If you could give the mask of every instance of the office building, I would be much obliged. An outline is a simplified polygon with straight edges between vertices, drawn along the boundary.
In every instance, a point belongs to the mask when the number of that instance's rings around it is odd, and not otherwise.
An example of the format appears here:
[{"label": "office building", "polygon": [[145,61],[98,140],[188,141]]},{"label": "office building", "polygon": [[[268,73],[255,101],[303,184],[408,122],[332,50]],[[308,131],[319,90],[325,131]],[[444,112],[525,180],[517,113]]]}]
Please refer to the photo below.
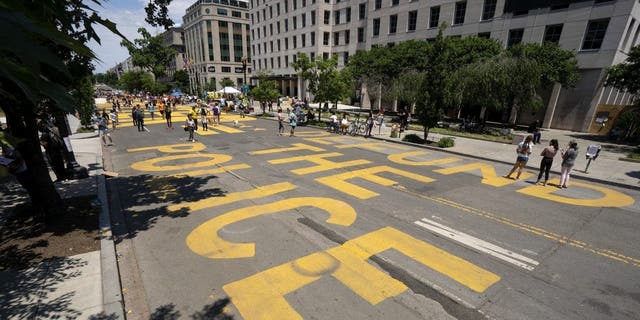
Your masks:
[{"label": "office building", "polygon": [[251,58],[249,47],[250,40],[249,29],[249,15],[248,2],[233,0],[198,0],[186,10],[183,20],[184,43],[186,55],[185,64],[190,76],[192,91],[201,93],[206,89],[221,89],[219,82],[225,78],[231,79],[240,88],[245,82],[245,72],[249,75],[253,71],[250,64]]},{"label": "office building", "polygon": [[185,52],[183,38],[184,38],[183,31],[183,27],[172,27],[167,30],[162,34],[163,42],[164,46],[172,48],[176,53],[172,58],[169,63],[166,67],[166,75],[163,81],[171,81],[175,72],[179,70],[185,70]]},{"label": "office building", "polygon": [[[367,50],[376,45],[387,45],[414,39],[430,40],[436,37],[439,25],[445,21],[449,26],[445,32],[446,36],[475,36],[495,39],[507,47],[521,42],[540,43],[547,41],[558,43],[560,47],[576,52],[581,78],[574,88],[561,88],[557,86],[544,95],[545,107],[537,112],[524,112],[519,115],[519,122],[527,123],[537,119],[546,127],[602,133],[623,107],[634,99],[629,94],[603,85],[607,68],[624,60],[631,47],[640,43],[640,0],[468,0],[464,1],[434,0],[250,0],[253,65],[254,71],[271,70],[285,95],[307,97],[304,86],[291,66],[297,52],[303,52],[312,58],[338,55],[339,68],[347,64],[349,58],[359,50]],[[363,96],[363,105],[368,107],[367,97]]]}]

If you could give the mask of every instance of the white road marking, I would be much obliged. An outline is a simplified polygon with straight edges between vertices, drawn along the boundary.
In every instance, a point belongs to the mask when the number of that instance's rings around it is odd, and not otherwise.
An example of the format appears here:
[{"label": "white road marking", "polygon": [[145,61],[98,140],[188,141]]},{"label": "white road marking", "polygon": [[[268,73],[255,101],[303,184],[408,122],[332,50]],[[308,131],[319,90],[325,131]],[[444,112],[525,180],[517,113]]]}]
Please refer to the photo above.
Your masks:
[{"label": "white road marking", "polygon": [[445,226],[434,221],[424,218],[419,221],[415,221],[414,223],[430,231],[448,238],[467,246],[490,255],[497,258],[510,263],[527,270],[532,271],[539,263],[534,260],[498,246],[464,233]]}]

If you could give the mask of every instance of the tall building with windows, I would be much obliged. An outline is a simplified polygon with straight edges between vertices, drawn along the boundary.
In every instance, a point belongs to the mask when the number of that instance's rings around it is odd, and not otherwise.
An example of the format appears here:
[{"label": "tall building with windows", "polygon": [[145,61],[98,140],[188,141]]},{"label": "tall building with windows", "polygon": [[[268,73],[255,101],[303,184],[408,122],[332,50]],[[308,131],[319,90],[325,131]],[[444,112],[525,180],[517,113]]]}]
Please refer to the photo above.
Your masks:
[{"label": "tall building with windows", "polygon": [[187,8],[183,21],[185,56],[185,69],[189,72],[192,92],[202,93],[206,88],[213,89],[221,89],[219,82],[225,78],[231,79],[240,88],[245,82],[245,72],[251,75],[252,69],[250,65],[251,57],[249,49],[250,38],[249,33],[249,7],[248,2],[235,0],[199,0]]},{"label": "tall building with windows", "polygon": [[445,21],[448,26],[444,36],[475,36],[495,39],[507,47],[521,42],[540,43],[546,41],[558,43],[562,48],[576,52],[581,78],[575,88],[562,88],[558,86],[544,95],[546,106],[536,113],[528,112],[519,115],[519,121],[524,124],[539,119],[545,127],[602,133],[608,120],[613,120],[625,104],[631,103],[632,98],[629,94],[603,85],[608,67],[624,61],[631,47],[640,44],[640,1],[636,0],[394,0],[250,0],[252,62],[254,71],[271,70],[280,84],[283,95],[308,97],[302,82],[296,76],[291,64],[299,51],[313,57],[337,55],[339,66],[343,67],[357,50],[368,50],[375,45],[389,45],[413,39],[429,40],[436,37],[439,25]]},{"label": "tall building with windows", "polygon": [[162,34],[164,46],[172,48],[176,53],[166,67],[166,76],[164,81],[171,81],[175,72],[181,70],[185,70],[185,51],[183,39],[184,39],[183,31],[183,27],[172,27],[167,30]]}]

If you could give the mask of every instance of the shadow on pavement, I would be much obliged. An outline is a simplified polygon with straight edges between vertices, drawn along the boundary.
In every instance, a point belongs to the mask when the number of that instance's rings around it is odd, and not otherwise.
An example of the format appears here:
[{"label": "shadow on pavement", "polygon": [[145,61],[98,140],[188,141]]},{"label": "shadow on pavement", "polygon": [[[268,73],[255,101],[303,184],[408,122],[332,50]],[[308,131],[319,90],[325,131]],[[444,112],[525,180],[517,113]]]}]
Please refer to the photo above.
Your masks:
[{"label": "shadow on pavement", "polygon": [[135,176],[109,178],[109,194],[117,194],[118,200],[114,202],[112,197],[111,203],[119,204],[121,208],[113,208],[112,221],[112,230],[116,236],[116,244],[123,240],[136,237],[139,232],[149,230],[162,218],[169,218],[174,219],[188,216],[187,209],[171,212],[167,209],[167,205],[196,201],[212,197],[223,197],[227,192],[218,188],[207,186],[211,179],[217,179],[217,176],[195,177],[181,176],[183,177],[167,176],[139,175]]},{"label": "shadow on pavement", "polygon": [[[230,320],[234,319],[233,316],[229,315],[224,312],[224,308],[230,303],[230,298],[224,298],[218,300],[213,303],[204,306],[201,311],[196,312],[190,316],[191,319],[198,320]],[[175,310],[175,304],[167,304],[157,308],[150,316],[149,320],[176,320],[181,318],[181,313],[177,310]],[[101,317],[96,319],[102,319]]]},{"label": "shadow on pavement", "polygon": [[0,315],[0,319],[32,319],[77,318],[82,313],[70,307],[75,294],[71,292],[56,297],[57,286],[64,282],[80,276],[77,272],[64,272],[86,265],[86,261],[67,258],[65,259],[52,259],[25,270],[8,270],[0,272]]}]

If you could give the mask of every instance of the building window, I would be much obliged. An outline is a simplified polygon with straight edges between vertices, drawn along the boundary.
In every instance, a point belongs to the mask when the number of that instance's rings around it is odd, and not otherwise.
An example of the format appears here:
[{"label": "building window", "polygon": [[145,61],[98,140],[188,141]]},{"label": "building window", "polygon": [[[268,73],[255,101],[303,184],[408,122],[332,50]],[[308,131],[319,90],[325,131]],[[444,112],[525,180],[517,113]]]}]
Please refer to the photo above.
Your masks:
[{"label": "building window", "polygon": [[329,45],[329,43],[330,33],[328,32],[324,32],[323,35],[323,45]]},{"label": "building window", "polygon": [[431,7],[430,9],[430,13],[429,28],[437,28],[439,24],[440,8],[439,6],[435,7]]},{"label": "building window", "polygon": [[380,18],[376,18],[374,19],[373,20],[373,36],[377,36],[379,35],[380,27]]},{"label": "building window", "polygon": [[292,22],[292,26],[293,30],[296,30],[297,28],[297,17],[295,16],[291,19],[293,19]]},{"label": "building window", "polygon": [[281,43],[280,39],[277,39],[277,49],[279,53],[281,50]]},{"label": "building window", "polygon": [[347,7],[346,10],[345,17],[346,15],[345,19],[346,17],[346,23],[352,22],[351,21],[351,7]]},{"label": "building window", "polygon": [[381,8],[382,4],[382,0],[375,0],[375,10],[377,10]]},{"label": "building window", "polygon": [[343,52],[343,65],[347,66],[349,59],[349,53],[347,52]]},{"label": "building window", "polygon": [[[227,16],[228,14],[227,15],[227,11],[226,9],[218,8],[217,10],[217,14],[220,15]],[[258,15],[258,21],[260,20],[259,16],[259,12]]]},{"label": "building window", "polygon": [[270,36],[274,35],[273,34],[273,24],[270,24],[269,26]]},{"label": "building window", "polygon": [[304,47],[306,46],[306,34],[302,34],[301,37],[301,46]]},{"label": "building window", "polygon": [[513,29],[509,31],[509,33],[507,45],[508,48],[513,46],[522,42],[524,31],[524,29]]},{"label": "building window", "polygon": [[277,58],[277,64],[278,68],[281,68],[281,58],[279,55]]},{"label": "building window", "polygon": [[284,3],[284,12],[287,13],[288,11],[288,0],[285,0]]},{"label": "building window", "polygon": [[289,44],[288,37],[285,37],[284,40],[285,46],[285,50],[288,50],[289,48]]},{"label": "building window", "polygon": [[277,3],[276,6],[276,15],[279,16],[280,14],[280,3]]},{"label": "building window", "polygon": [[466,8],[467,2],[465,1],[461,1],[463,2],[456,2],[455,8],[454,19],[454,25],[463,24],[465,20]]},{"label": "building window", "polygon": [[359,4],[359,20],[362,20],[366,18],[366,3],[363,3]]},{"label": "building window", "polygon": [[232,11],[232,17],[241,18],[242,18],[242,13],[238,11]]},{"label": "building window", "polygon": [[477,34],[478,38],[482,38],[489,39],[491,38],[491,33],[489,32],[482,32]]},{"label": "building window", "polygon": [[311,61],[315,61],[315,52],[311,52],[310,55],[310,59]]},{"label": "building window", "polygon": [[289,56],[287,55],[285,55],[285,68],[288,68],[289,66]]},{"label": "building window", "polygon": [[316,44],[316,36],[315,32],[311,32],[310,34],[310,38],[311,46],[315,46]]},{"label": "building window", "polygon": [[231,71],[231,67],[224,67],[224,65],[221,69],[223,73],[230,73]]},{"label": "building window", "polygon": [[279,34],[281,33],[280,22],[279,20],[276,25],[277,33]]},{"label": "building window", "polygon": [[411,11],[408,13],[408,17],[407,30],[410,31],[414,31],[416,30],[417,22],[417,11]]},{"label": "building window", "polygon": [[492,19],[495,15],[496,5],[497,0],[485,0],[484,3],[482,16],[482,20],[488,20]]},{"label": "building window", "polygon": [[218,21],[219,27],[219,35],[220,49],[221,61],[230,61],[230,46],[229,42],[228,23],[225,21]]},{"label": "building window", "polygon": [[334,24],[336,25],[340,24],[340,11],[336,10],[335,12],[334,10]]},{"label": "building window", "polygon": [[544,40],[543,42],[559,43],[559,42],[563,27],[563,24],[559,24],[557,25],[550,25],[545,28]]},{"label": "building window", "polygon": [[344,42],[345,44],[349,44],[350,40],[350,30],[345,30],[344,33]]},{"label": "building window", "polygon": [[395,6],[399,5],[399,0],[391,0],[391,6]]},{"label": "building window", "polygon": [[297,0],[293,0],[292,3],[293,10],[296,10],[297,8]]},{"label": "building window", "polygon": [[323,59],[324,60],[328,60],[329,58],[329,53],[325,52],[322,53]]},{"label": "building window", "polygon": [[334,46],[338,46],[339,44],[339,32],[334,32],[333,37],[334,35]]},{"label": "building window", "polygon": [[330,23],[330,11],[326,10],[324,10],[324,21],[323,21],[325,25],[329,25]]},{"label": "building window", "polygon": [[316,24],[316,11],[314,10],[312,10],[310,14],[311,16],[311,24],[312,26]]},{"label": "building window", "polygon": [[582,46],[582,50],[595,50],[600,49],[608,27],[609,19],[602,20],[595,20],[589,21],[584,39]]},{"label": "building window", "polygon": [[394,14],[389,17],[389,34],[395,34],[397,30],[397,15]]},{"label": "building window", "polygon": [[284,27],[286,33],[287,31],[288,33],[289,29],[288,19],[285,19],[284,22]]},{"label": "building window", "polygon": [[306,14],[303,13],[300,17],[301,19],[300,18],[301,22],[301,26],[302,28],[306,27]]},{"label": "building window", "polygon": [[357,29],[358,33],[357,35],[358,39],[358,43],[363,43],[364,41],[364,28],[359,28]]},{"label": "building window", "polygon": [[292,38],[292,40],[293,48],[296,49],[297,47],[297,36],[294,35]]}]

